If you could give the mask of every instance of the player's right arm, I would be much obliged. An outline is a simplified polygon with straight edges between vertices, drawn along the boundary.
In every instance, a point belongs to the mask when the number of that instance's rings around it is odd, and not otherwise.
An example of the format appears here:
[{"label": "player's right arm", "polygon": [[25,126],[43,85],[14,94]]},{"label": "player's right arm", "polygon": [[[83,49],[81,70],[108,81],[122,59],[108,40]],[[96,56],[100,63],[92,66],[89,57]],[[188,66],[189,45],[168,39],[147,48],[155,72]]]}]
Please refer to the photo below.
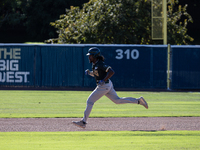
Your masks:
[{"label": "player's right arm", "polygon": [[93,77],[94,77],[94,74],[92,70],[91,72],[88,68],[86,71],[85,69],[85,75],[89,75]]}]

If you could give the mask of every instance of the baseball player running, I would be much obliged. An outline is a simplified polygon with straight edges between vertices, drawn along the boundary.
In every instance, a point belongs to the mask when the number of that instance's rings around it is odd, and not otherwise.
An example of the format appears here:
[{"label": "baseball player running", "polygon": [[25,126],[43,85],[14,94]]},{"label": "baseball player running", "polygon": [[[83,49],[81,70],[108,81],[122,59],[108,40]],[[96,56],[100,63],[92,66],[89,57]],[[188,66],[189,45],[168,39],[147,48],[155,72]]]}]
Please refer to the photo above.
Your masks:
[{"label": "baseball player running", "polygon": [[110,79],[114,74],[115,73],[111,66],[105,64],[104,62],[104,58],[101,54],[99,49],[97,47],[93,47],[89,49],[87,55],[90,63],[92,63],[92,71],[91,71],[87,69],[85,72],[86,75],[89,75],[95,78],[97,86],[94,90],[90,95],[87,100],[87,104],[86,108],[84,112],[84,116],[81,121],[73,121],[72,123],[77,126],[83,128],[85,128],[87,123],[87,119],[88,119],[93,107],[94,103],[98,100],[103,96],[105,95],[107,97],[116,104],[121,104],[128,103],[139,104],[143,106],[147,109],[148,109],[148,105],[146,101],[145,101],[143,97],[137,98],[127,97],[119,98],[117,94],[113,87],[113,85]]}]

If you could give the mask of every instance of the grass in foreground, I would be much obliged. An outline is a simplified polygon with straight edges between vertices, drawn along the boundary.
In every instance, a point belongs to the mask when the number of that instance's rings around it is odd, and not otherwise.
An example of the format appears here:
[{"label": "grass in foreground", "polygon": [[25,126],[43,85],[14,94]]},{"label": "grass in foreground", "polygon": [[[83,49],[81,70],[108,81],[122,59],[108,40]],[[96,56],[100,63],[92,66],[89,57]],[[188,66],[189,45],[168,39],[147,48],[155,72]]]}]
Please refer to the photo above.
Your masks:
[{"label": "grass in foreground", "polygon": [[8,132],[0,133],[0,146],[2,150],[33,150],[37,149],[38,150],[42,149],[51,150],[57,150],[55,149],[62,150],[66,149],[73,150],[79,150],[77,149],[84,150],[112,150],[110,149],[121,150],[133,149],[142,150],[183,150],[181,149],[200,150],[200,131],[161,131],[153,132],[155,131],[150,132],[136,131],[108,131],[102,132],[96,131],[94,132]]},{"label": "grass in foreground", "polygon": [[[0,118],[27,117],[82,117],[86,106],[86,101],[88,97],[92,91],[0,91]],[[149,108],[147,111],[142,105],[130,104],[125,104],[117,105],[115,104],[105,96],[96,102],[91,113],[90,117],[152,117],[171,116],[169,117],[177,116],[175,117],[184,116],[200,116],[200,92],[189,93],[191,92],[121,92],[117,92],[120,97],[138,97],[143,96],[149,104]]]}]

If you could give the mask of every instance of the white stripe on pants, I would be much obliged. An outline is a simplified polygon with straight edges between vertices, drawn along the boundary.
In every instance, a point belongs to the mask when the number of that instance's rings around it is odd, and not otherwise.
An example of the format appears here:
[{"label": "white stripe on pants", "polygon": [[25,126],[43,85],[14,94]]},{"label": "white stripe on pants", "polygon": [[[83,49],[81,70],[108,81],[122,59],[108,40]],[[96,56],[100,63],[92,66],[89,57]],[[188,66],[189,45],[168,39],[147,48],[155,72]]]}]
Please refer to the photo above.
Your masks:
[{"label": "white stripe on pants", "polygon": [[113,87],[113,85],[110,79],[109,82],[109,83],[102,85],[103,86],[98,85],[93,92],[92,92],[88,98],[87,103],[86,110],[85,108],[83,120],[85,122],[87,122],[87,118],[88,119],[91,112],[93,106],[95,102],[101,98],[101,97],[105,95],[106,96],[116,104],[120,104],[131,103],[138,104],[138,102],[139,98],[125,97],[122,98],[118,97],[117,93],[116,92]]}]

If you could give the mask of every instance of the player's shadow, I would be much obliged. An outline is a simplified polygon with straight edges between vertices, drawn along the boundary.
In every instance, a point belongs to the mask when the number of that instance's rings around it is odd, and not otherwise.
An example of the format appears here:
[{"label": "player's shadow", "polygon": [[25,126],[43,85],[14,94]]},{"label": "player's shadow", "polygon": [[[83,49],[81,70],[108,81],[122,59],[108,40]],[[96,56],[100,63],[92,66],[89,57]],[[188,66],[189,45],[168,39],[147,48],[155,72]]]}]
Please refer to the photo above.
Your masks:
[{"label": "player's shadow", "polygon": [[167,131],[165,130],[161,130],[163,129],[159,130],[130,130],[133,131],[137,131],[148,132],[152,132],[163,131]]}]

